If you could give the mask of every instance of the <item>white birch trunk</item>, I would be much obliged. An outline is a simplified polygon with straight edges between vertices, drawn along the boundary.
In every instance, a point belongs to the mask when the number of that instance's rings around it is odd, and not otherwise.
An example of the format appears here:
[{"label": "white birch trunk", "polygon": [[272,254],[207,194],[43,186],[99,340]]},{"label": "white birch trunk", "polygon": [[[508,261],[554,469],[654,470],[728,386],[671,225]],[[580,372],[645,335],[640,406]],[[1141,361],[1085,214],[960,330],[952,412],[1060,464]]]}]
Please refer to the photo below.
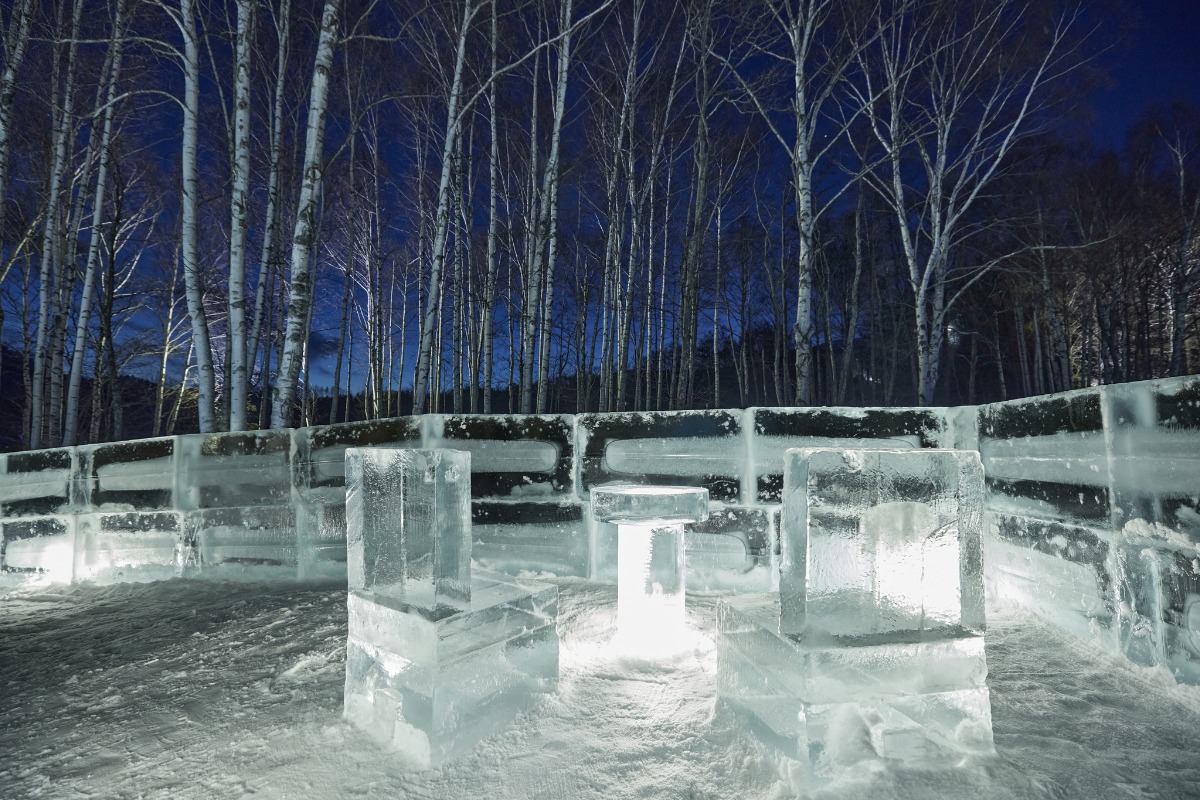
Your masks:
[{"label": "white birch trunk", "polygon": [[273,405],[272,428],[288,427],[291,423],[292,405],[307,340],[312,299],[312,277],[309,260],[316,234],[316,215],[322,180],[322,163],[329,79],[333,58],[340,0],[325,0],[317,51],[312,77],[308,113],[303,178],[291,247],[291,279],[284,346],[280,360]]},{"label": "white birch trunk", "polygon": [[250,53],[255,3],[251,0],[237,0],[237,28],[234,99],[234,153],[232,174],[228,293],[228,327],[230,363],[229,371],[230,383],[228,392],[229,414],[229,428],[232,432],[245,430],[248,380],[246,338],[245,287],[247,224],[249,197],[250,143]]},{"label": "white birch trunk", "polygon": [[200,271],[197,236],[198,198],[197,160],[200,68],[198,39],[196,30],[194,0],[180,0],[179,26],[184,40],[183,66],[185,89],[181,154],[182,190],[182,257],[188,310],[191,322],[197,380],[199,406],[198,411],[200,432],[215,431],[215,380],[209,331],[204,308],[204,288]]},{"label": "white birch trunk", "polygon": [[546,217],[545,235],[548,240],[540,326],[540,339],[538,349],[538,385],[536,407],[537,413],[542,413],[546,407],[550,336],[558,242],[557,228],[558,218],[558,205],[559,153],[571,56],[571,22],[573,11],[573,0],[564,0],[560,27],[563,32],[558,55],[558,71],[550,153],[546,166],[546,177],[543,201]]},{"label": "white birch trunk", "polygon": [[[125,0],[118,0],[110,48],[109,71],[105,78],[107,85],[104,91],[103,121],[97,157],[98,161],[84,282],[79,311],[68,386],[62,444],[67,447],[76,444],[79,410],[79,400],[84,356],[101,241],[101,226],[103,221],[109,162],[109,146],[112,134],[116,88],[120,72],[123,53]],[[97,368],[100,361],[97,352]]]},{"label": "white birch trunk", "polygon": [[43,445],[42,432],[44,416],[44,397],[48,354],[47,347],[50,336],[50,309],[55,300],[60,260],[56,257],[58,252],[58,223],[60,219],[59,202],[66,167],[68,134],[71,127],[70,121],[74,79],[76,44],[83,0],[75,0],[72,18],[66,77],[60,89],[56,79],[55,92],[57,101],[53,110],[54,127],[53,156],[43,233],[39,282],[39,312],[34,356],[29,441],[29,449],[37,449]]},{"label": "white birch trunk", "polygon": [[464,0],[461,24],[458,34],[455,63],[448,100],[446,129],[442,152],[442,159],[438,190],[438,197],[428,290],[426,295],[418,346],[418,360],[414,380],[413,413],[421,413],[428,398],[428,386],[433,350],[440,338],[435,339],[434,330],[441,301],[441,285],[449,223],[450,182],[453,158],[462,122],[459,108],[468,34],[475,11],[472,0]]},{"label": "white birch trunk", "polygon": [[[498,198],[498,172],[499,152],[496,87],[494,79],[489,87],[489,120],[490,132],[489,155],[489,215],[487,237],[487,258],[481,326],[482,394],[482,411],[486,414],[492,412],[493,348],[493,312],[496,299],[496,287],[498,271],[497,256]],[[498,32],[496,5],[491,3],[491,73],[496,75],[497,67]]]},{"label": "white birch trunk", "polygon": [[0,237],[5,229],[5,214],[9,173],[11,142],[11,119],[16,87],[16,76],[24,58],[28,43],[32,18],[32,0],[15,0],[0,53],[3,57],[3,67],[0,71]]},{"label": "white birch trunk", "polygon": [[[276,22],[277,32],[277,63],[274,99],[271,121],[272,126],[267,200],[263,239],[256,287],[255,310],[247,347],[247,364],[250,368],[256,363],[261,339],[267,305],[267,290],[278,248],[278,234],[280,210],[279,195],[280,172],[283,153],[282,147],[285,80],[288,58],[290,0],[281,0]],[[264,350],[264,367],[260,376],[260,407],[266,408],[267,401],[269,350],[269,344]]]}]

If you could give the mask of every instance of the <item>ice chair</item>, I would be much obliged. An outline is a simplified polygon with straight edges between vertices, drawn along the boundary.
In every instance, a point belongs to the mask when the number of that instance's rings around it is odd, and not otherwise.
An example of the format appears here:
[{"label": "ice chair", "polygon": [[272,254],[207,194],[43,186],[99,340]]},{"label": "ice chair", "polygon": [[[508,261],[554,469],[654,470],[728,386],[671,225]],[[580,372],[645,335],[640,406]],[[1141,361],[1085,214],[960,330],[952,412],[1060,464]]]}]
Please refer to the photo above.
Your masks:
[{"label": "ice chair", "polygon": [[433,768],[466,751],[525,708],[537,693],[553,690],[558,677],[557,587],[470,569],[470,453],[460,451],[387,448],[351,448],[346,450],[348,594],[349,615],[344,714],[378,741],[402,751],[415,768]]},{"label": "ice chair", "polygon": [[723,600],[718,606],[718,693],[761,737],[822,774],[839,755],[833,737],[866,735],[876,755],[885,758],[932,761],[993,752],[985,655],[982,562],[982,468],[977,452],[929,449],[886,450],[815,448],[786,451],[779,593],[746,595]]}]

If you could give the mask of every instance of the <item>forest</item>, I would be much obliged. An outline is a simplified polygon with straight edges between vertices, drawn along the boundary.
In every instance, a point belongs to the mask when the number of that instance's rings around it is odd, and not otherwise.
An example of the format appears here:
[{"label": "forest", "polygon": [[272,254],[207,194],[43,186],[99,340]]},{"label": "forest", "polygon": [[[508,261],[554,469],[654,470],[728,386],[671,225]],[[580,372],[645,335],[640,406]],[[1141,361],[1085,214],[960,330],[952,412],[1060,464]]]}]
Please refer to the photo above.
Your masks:
[{"label": "forest", "polygon": [[967,405],[1106,383],[1185,374],[1200,368],[1200,108],[1183,101],[1148,105],[1118,147],[1097,145],[1084,98],[1106,80],[1102,56],[1120,47],[1126,14],[1114,3],[1070,0],[9,0],[0,11],[0,449],[41,448],[173,433],[231,431],[423,413],[541,413],[793,405]]}]

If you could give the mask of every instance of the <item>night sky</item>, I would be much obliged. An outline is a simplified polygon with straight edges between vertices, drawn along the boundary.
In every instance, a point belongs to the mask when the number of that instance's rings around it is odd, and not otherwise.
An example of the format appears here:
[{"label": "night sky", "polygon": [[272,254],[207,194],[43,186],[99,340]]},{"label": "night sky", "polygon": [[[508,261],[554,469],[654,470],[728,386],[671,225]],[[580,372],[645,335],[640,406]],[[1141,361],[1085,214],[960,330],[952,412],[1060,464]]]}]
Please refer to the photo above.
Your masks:
[{"label": "night sky", "polygon": [[1094,137],[1099,144],[1119,148],[1129,127],[1150,102],[1181,99],[1200,105],[1200,0],[1129,0],[1130,8],[1136,16],[1133,21],[1136,26],[1119,46],[1105,55],[1100,64],[1107,68],[1112,85],[1094,93],[1090,102],[1095,118]]}]

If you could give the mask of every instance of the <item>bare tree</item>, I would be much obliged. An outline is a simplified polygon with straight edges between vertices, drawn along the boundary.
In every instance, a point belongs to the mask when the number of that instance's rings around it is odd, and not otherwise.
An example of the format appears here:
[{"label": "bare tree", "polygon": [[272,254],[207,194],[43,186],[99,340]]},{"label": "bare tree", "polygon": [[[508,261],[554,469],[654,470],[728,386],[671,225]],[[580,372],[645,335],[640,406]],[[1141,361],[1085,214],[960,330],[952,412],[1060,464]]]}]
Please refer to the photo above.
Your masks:
[{"label": "bare tree", "polygon": [[316,55],[311,81],[302,183],[292,240],[290,271],[291,278],[284,345],[280,360],[272,413],[272,426],[289,427],[292,417],[292,405],[308,336],[313,293],[313,277],[309,259],[317,233],[317,208],[323,178],[323,152],[329,79],[334,55],[340,0],[325,0]]},{"label": "bare tree", "polygon": [[919,402],[933,403],[948,312],[963,290],[997,262],[994,258],[978,263],[958,251],[993,220],[983,221],[972,215],[990,188],[1005,171],[1016,144],[1051,120],[1057,82],[1087,60],[1080,43],[1087,38],[1080,6],[1070,0],[1053,8],[1026,0],[1001,0],[989,3],[957,3],[946,0],[926,0],[910,5],[904,0],[882,4],[874,19],[873,46],[857,55],[862,81],[855,86],[851,108],[867,118],[858,152],[876,165],[867,178],[895,215],[914,299]]},{"label": "bare tree", "polygon": [[7,24],[0,17],[0,35],[4,36],[0,44],[0,54],[3,58],[3,66],[0,70],[0,242],[5,235],[5,216],[9,178],[12,115],[17,83],[17,76],[23,62],[29,41],[32,21],[34,15],[33,0],[14,0]]},{"label": "bare tree", "polygon": [[98,163],[92,201],[93,205],[82,295],[80,301],[75,341],[73,349],[63,430],[62,445],[67,446],[76,444],[83,362],[101,244],[113,127],[116,91],[122,63],[127,6],[126,0],[117,0],[114,16],[105,73],[97,94],[97,103],[102,121],[97,152]]}]

